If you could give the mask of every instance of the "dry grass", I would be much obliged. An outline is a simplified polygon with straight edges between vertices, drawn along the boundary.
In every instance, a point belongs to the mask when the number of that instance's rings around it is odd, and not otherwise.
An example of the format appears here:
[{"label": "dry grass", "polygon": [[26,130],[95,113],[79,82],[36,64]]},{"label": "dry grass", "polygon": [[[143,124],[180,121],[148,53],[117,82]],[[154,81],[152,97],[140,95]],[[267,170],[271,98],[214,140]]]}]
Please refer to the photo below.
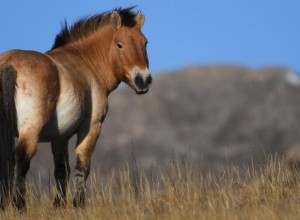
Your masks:
[{"label": "dry grass", "polygon": [[32,219],[173,219],[228,219],[232,220],[237,219],[299,219],[300,213],[300,177],[298,172],[290,170],[281,160],[271,159],[265,166],[257,169],[249,168],[241,171],[233,167],[225,169],[220,169],[220,172],[213,174],[203,174],[179,160],[174,160],[163,172],[156,167],[146,174],[134,166],[126,166],[118,171],[112,171],[110,175],[99,179],[95,173],[90,176],[87,204],[85,208],[78,209],[72,208],[70,201],[66,208],[55,209],[52,205],[52,195],[33,186],[28,186],[28,210],[20,215],[10,206],[4,211],[0,211],[0,219]]}]

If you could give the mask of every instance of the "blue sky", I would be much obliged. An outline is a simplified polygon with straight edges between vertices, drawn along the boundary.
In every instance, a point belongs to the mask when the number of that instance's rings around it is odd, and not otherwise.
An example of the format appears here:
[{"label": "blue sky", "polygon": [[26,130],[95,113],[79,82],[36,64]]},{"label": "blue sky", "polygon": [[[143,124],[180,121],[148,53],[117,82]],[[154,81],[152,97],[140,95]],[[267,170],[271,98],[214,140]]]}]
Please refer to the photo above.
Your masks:
[{"label": "blue sky", "polygon": [[54,0],[50,1],[32,0],[21,1],[17,0],[1,0],[0,7],[0,52],[15,48],[22,49],[29,49],[44,52],[52,46],[55,35],[59,32],[61,23],[66,19],[70,23],[83,16],[105,11],[120,6],[125,7],[134,5],[146,15],[146,22],[143,30],[149,41],[148,51],[150,62],[150,69],[155,73],[163,71],[176,69],[190,65],[207,64],[239,64],[254,67],[261,67],[273,65],[289,67],[297,72],[300,72],[300,58],[299,54],[300,48],[300,0],[253,0],[249,1],[233,0],[214,0],[210,1],[192,0],[178,1],[174,0],[148,1],[111,0],[107,1],[95,0],[82,1],[76,0]]}]

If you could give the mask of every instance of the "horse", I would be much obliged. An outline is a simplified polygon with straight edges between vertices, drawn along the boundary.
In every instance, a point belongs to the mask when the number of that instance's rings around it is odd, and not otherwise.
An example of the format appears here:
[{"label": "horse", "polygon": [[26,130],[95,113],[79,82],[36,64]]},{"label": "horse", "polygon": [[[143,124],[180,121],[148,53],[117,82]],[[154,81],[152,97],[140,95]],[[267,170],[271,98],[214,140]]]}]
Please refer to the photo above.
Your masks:
[{"label": "horse", "polygon": [[[0,167],[1,205],[3,209],[10,201],[19,211],[26,210],[26,190],[25,183],[26,175],[30,167],[30,162],[36,153],[39,142],[50,142],[55,166],[54,170],[57,192],[54,198],[54,206],[64,206],[66,202],[66,189],[70,174],[70,168],[68,158],[68,141],[73,135],[77,134],[77,141],[75,150],[76,158],[76,164],[74,174],[74,194],[73,203],[75,207],[85,206],[85,195],[86,181],[89,174],[92,154],[108,109],[108,95],[117,88],[120,82],[124,82],[138,94],[143,94],[147,93],[152,82],[152,77],[149,71],[149,65],[147,53],[147,40],[141,30],[144,24],[145,18],[141,11],[135,12],[133,7],[129,8],[119,8],[79,19],[70,26],[65,22],[56,37],[52,48],[44,53],[26,50],[10,50],[0,54]],[[14,138],[18,138],[16,144]]]}]

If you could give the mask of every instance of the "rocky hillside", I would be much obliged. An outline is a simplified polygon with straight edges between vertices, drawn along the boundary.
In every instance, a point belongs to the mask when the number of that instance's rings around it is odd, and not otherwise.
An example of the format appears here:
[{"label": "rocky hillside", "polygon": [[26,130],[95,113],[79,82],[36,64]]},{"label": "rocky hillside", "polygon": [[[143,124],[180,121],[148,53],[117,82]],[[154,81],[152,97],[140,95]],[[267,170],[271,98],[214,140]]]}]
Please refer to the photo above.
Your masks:
[{"label": "rocky hillside", "polygon": [[[221,165],[234,164],[241,167],[251,164],[261,164],[269,154],[284,154],[290,149],[300,146],[300,78],[290,70],[282,68],[253,69],[236,66],[208,66],[204,67],[192,67],[173,72],[156,75],[149,93],[139,97],[130,89],[120,89],[111,95],[109,113],[104,123],[102,133],[93,157],[93,168],[100,168],[106,170],[122,165],[131,158],[131,154],[133,151],[140,166],[147,167],[157,164],[163,165],[172,159],[173,155],[178,155],[192,162],[202,170],[213,169]],[[49,172],[53,170],[50,146],[42,144],[37,155],[34,159],[30,173],[34,175],[38,172],[47,177]],[[74,165],[74,138],[69,149],[72,163]]]}]

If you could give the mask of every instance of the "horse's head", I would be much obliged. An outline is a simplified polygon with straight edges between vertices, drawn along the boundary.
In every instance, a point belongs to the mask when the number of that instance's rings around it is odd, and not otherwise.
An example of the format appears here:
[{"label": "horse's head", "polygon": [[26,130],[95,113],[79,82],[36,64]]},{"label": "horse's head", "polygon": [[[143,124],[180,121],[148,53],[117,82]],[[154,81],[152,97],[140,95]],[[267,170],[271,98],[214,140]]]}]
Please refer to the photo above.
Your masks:
[{"label": "horse's head", "polygon": [[111,57],[113,64],[116,69],[117,77],[124,82],[134,89],[137,94],[143,94],[148,92],[149,87],[152,82],[152,78],[149,72],[148,67],[149,66],[147,54],[147,40],[141,31],[145,19],[142,13],[138,12],[134,17],[134,20],[131,25],[123,25],[123,19],[117,11],[113,11],[111,15],[110,21],[112,26],[114,29],[114,33],[111,48]]}]

